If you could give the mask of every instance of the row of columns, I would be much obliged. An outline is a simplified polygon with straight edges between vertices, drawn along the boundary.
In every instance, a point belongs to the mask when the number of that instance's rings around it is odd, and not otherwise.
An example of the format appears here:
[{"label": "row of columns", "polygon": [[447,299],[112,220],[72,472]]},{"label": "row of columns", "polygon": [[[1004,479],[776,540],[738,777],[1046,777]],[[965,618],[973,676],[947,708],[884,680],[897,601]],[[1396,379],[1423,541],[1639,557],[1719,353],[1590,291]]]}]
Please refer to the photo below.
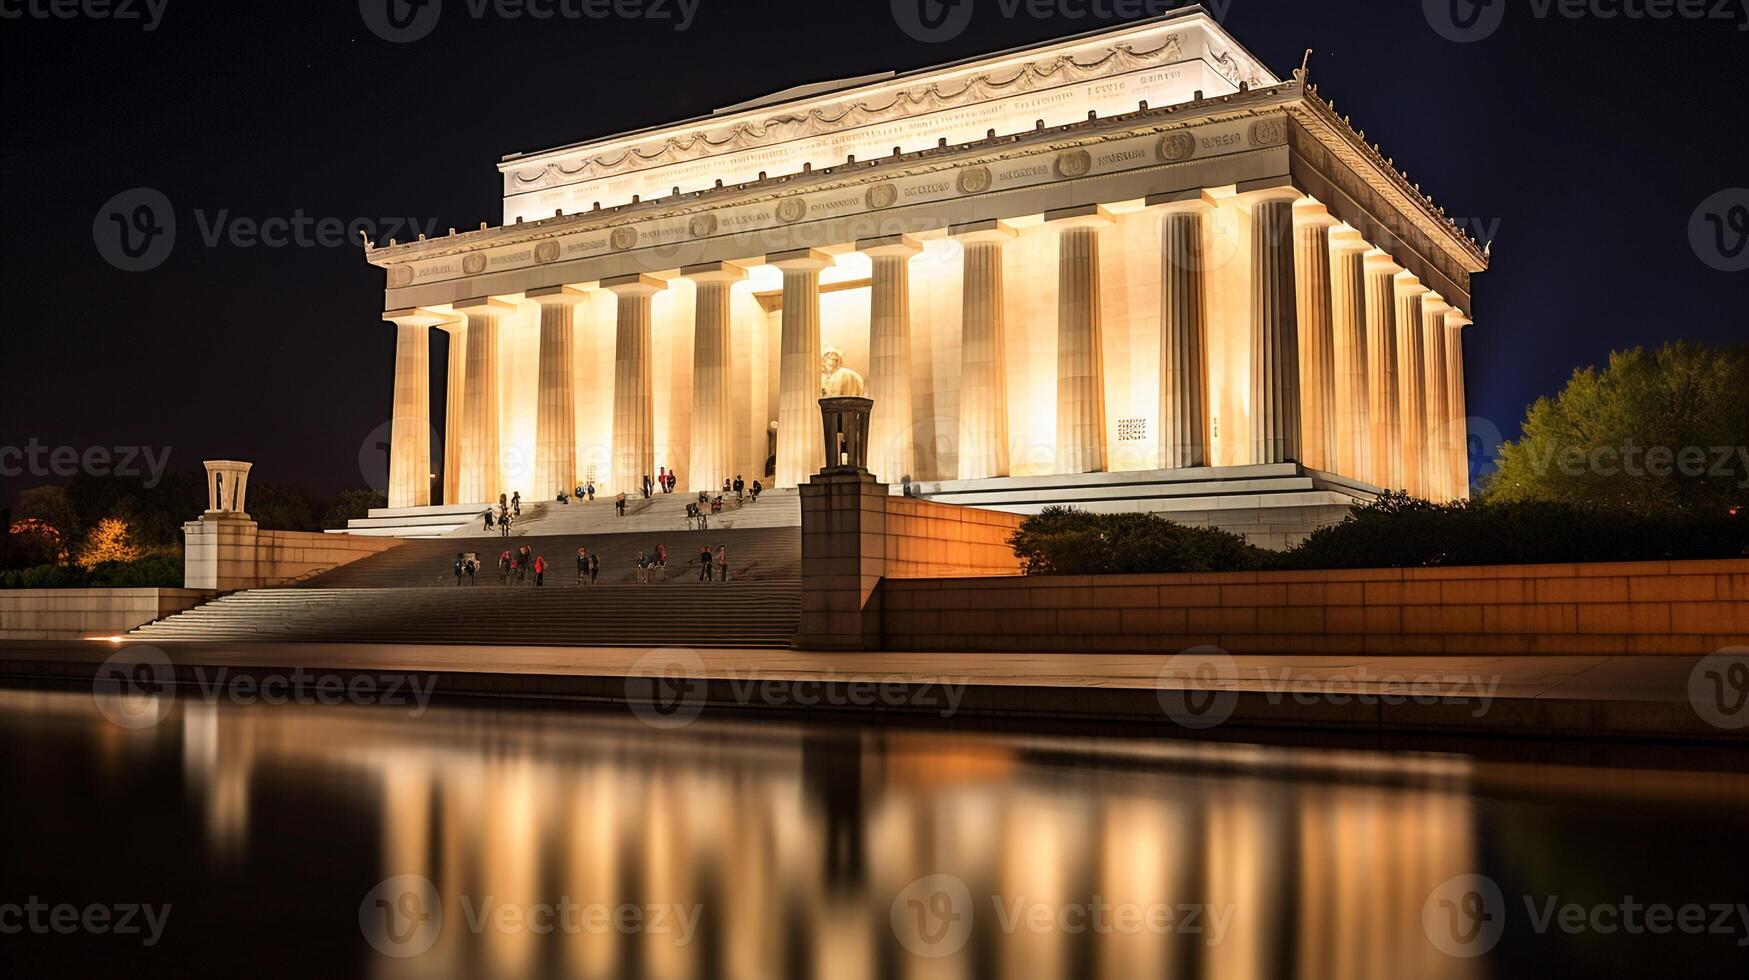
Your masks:
[{"label": "row of columns", "polygon": [[[1437,499],[1464,495],[1467,484],[1461,330],[1469,321],[1353,230],[1289,186],[1244,192],[1236,203],[1250,215],[1250,462],[1295,462]],[[419,310],[385,314],[398,328],[390,484],[390,506],[422,506],[430,503],[429,326],[442,326],[465,356],[450,358],[446,450],[445,499],[463,502],[492,501],[500,449],[498,330],[511,305],[485,297],[456,304],[454,318]],[[1209,367],[1210,237],[1218,201],[1200,190],[1148,199],[1161,215],[1160,465],[1175,468],[1212,465]],[[1099,472],[1107,467],[1099,234],[1114,218],[1095,204],[1045,214],[1058,239],[1057,456],[1060,474]],[[1009,475],[1003,252],[1016,231],[993,219],[950,228],[964,251],[958,478],[972,481]],[[899,483],[914,471],[909,261],[922,247],[907,235],[858,241],[872,263],[870,334],[871,469],[882,482]],[[776,486],[805,483],[824,463],[819,433],[820,273],[835,262],[825,251],[805,249],[765,256],[783,278]],[[697,285],[689,465],[694,484],[715,487],[731,475],[730,386],[731,369],[730,288],[748,274],[739,264],[715,262],[679,270]],[[654,469],[652,299],[666,282],[642,273],[601,282],[616,298],[611,491],[635,491]],[[573,487],[578,469],[572,372],[574,310],[584,293],[561,285],[527,293],[540,307],[536,499]]]}]

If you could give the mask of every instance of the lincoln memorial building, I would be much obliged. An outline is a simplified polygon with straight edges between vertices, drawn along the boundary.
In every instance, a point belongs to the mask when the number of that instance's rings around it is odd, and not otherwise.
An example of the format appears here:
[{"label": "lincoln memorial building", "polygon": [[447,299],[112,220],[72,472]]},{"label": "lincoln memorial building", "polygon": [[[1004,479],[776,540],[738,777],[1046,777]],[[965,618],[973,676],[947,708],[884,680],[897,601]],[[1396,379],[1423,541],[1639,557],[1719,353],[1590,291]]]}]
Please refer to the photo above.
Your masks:
[{"label": "lincoln memorial building", "polygon": [[[604,493],[637,492],[645,476],[672,470],[683,493],[716,489],[737,476],[779,490],[805,483],[822,465],[822,355],[835,350],[874,400],[868,468],[895,493],[1026,513],[1060,503],[1101,511],[1153,511],[1187,523],[1223,525],[1267,544],[1294,540],[1389,487],[1441,502],[1468,495],[1462,341],[1484,252],[1297,71],[1284,81],[1195,6],[1160,18],[925,70],[806,85],[681,122],[502,159],[503,223],[412,242],[369,243],[368,260],[386,274],[385,319],[397,329],[388,516],[483,509],[505,492],[545,501],[590,480]],[[447,350],[447,396],[436,405],[428,378],[434,350]]]}]

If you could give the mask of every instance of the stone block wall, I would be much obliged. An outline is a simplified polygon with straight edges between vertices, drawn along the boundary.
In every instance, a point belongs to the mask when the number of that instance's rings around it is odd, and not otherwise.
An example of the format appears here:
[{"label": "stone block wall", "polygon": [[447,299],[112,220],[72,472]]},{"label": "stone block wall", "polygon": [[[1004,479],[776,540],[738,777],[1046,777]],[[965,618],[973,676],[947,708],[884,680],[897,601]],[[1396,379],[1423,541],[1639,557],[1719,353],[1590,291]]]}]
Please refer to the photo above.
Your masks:
[{"label": "stone block wall", "polygon": [[884,578],[903,579],[950,576],[1018,575],[1022,569],[1007,540],[1026,518],[1021,515],[901,497],[890,497],[886,504]]},{"label": "stone block wall", "polygon": [[77,639],[87,637],[120,635],[136,627],[192,608],[212,597],[211,593],[201,590],[146,588],[120,588],[112,589],[38,589],[0,590],[0,640]]},{"label": "stone block wall", "polygon": [[1706,654],[1728,646],[1749,645],[1749,560],[1166,575],[887,580],[880,589],[881,631],[885,649],[1080,652],[1145,651],[1170,653],[1206,643],[1236,654],[1560,654]]},{"label": "stone block wall", "polygon": [[398,547],[400,539],[310,532],[263,531],[251,520],[230,516],[208,517],[185,524],[185,587],[219,591],[280,586]]}]

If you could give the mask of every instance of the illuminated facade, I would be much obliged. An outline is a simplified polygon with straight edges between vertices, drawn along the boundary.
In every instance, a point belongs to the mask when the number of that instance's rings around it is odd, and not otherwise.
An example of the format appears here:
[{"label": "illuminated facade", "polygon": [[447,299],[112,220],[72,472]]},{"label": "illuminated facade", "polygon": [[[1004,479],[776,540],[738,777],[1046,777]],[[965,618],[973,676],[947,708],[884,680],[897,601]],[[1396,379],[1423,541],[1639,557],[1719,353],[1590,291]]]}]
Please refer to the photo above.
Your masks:
[{"label": "illuminated facade", "polygon": [[[503,160],[504,225],[367,251],[388,278],[384,319],[398,326],[390,507],[485,503],[510,490],[546,500],[588,477],[611,494],[666,466],[687,490],[715,489],[735,474],[793,487],[819,469],[819,352],[836,347],[875,400],[870,467],[882,481],[928,497],[1020,509],[1071,499],[1098,509],[1205,510],[1266,491],[1321,520],[1384,486],[1439,500],[1466,496],[1468,481],[1462,354],[1472,275],[1486,269],[1485,254],[1300,77],[1279,80],[1196,7],[1171,16],[933,69],[793,89],[699,119]],[[428,376],[431,328],[450,333],[446,431],[434,435]],[[438,489],[430,484],[435,440],[445,461]]]}]

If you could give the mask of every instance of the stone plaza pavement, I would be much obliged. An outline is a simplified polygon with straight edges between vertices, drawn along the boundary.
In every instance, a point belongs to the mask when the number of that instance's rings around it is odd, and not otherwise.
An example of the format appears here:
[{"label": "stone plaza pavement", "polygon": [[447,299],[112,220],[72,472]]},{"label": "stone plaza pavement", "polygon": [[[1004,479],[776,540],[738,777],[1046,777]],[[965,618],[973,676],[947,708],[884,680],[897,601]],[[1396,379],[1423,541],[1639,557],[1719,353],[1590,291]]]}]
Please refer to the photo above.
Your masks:
[{"label": "stone plaza pavement", "polygon": [[[347,680],[359,676],[414,675],[439,696],[623,703],[639,708],[660,699],[662,712],[799,711],[860,717],[875,714],[933,719],[1049,719],[1140,726],[1163,733],[1200,734],[1259,728],[1530,737],[1739,740],[1749,737],[1749,710],[1731,678],[1744,676],[1730,658],[1611,656],[1536,657],[1232,656],[1223,654],[933,653],[818,653],[776,649],[728,650],[266,643],[0,642],[0,683],[82,687],[104,676],[134,676],[194,689],[222,666],[257,679],[298,672]],[[144,665],[117,672],[111,659],[120,655]]]}]

